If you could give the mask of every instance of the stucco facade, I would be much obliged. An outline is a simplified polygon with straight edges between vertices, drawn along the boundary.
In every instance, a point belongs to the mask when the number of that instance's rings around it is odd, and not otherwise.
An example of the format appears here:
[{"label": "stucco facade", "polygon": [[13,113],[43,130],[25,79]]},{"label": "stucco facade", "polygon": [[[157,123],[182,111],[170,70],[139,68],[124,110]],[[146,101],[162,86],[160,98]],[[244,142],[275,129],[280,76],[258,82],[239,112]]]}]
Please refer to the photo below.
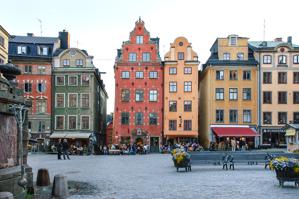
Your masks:
[{"label": "stucco facade", "polygon": [[187,141],[194,137],[197,141],[198,135],[198,67],[199,63],[197,54],[192,49],[191,43],[189,43],[187,39],[183,37],[177,37],[170,46],[170,51],[165,55],[164,68],[164,118],[163,116],[164,124],[164,137],[172,142],[178,142]]},{"label": "stucco facade", "polygon": [[0,25],[0,64],[6,64],[8,61],[8,48],[9,38],[10,36],[8,32]]},{"label": "stucco facade", "polygon": [[[240,37],[236,35],[231,35],[226,38],[218,38],[211,48],[211,55],[206,64],[203,65],[203,70],[200,76],[200,103],[199,107],[200,113],[200,140],[204,147],[209,147],[210,141],[215,141],[214,134],[211,129],[212,125],[237,127],[241,125],[251,127],[256,127],[257,121],[257,62],[254,60],[253,53],[248,47],[248,38]],[[234,41],[231,41],[233,36]]]}]

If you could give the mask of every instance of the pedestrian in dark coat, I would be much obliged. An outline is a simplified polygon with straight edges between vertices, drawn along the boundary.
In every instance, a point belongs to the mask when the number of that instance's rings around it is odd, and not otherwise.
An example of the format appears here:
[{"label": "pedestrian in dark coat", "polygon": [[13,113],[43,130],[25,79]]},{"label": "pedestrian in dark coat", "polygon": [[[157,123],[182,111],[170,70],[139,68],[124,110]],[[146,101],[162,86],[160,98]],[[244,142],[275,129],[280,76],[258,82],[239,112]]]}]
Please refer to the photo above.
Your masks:
[{"label": "pedestrian in dark coat", "polygon": [[56,145],[57,150],[58,154],[58,160],[61,160],[62,148],[62,143],[61,139],[58,139],[58,143]]},{"label": "pedestrian in dark coat", "polygon": [[66,159],[65,156],[66,155],[68,159],[70,159],[69,156],[68,152],[69,154],[68,149],[69,151],[69,146],[66,139],[65,138],[62,144],[62,146],[64,161]]}]

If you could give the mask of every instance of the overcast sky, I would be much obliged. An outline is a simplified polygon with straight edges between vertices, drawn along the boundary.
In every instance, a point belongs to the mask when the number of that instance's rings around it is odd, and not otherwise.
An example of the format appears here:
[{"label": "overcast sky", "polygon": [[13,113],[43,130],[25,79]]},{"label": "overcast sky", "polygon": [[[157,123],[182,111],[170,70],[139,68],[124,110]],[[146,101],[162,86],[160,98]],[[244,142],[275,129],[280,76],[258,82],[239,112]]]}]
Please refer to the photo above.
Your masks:
[{"label": "overcast sky", "polygon": [[40,0],[11,0],[1,2],[0,23],[11,35],[24,35],[29,32],[41,36],[39,18],[42,22],[43,36],[58,36],[58,32],[65,29],[71,33],[71,46],[87,50],[89,54],[94,56],[94,63],[100,70],[107,73],[103,78],[109,95],[108,104],[108,113],[113,112],[114,102],[114,74],[113,67],[117,48],[120,48],[123,41],[128,40],[130,31],[132,31],[140,15],[152,37],[160,37],[160,53],[163,59],[165,54],[168,50],[171,42],[178,36],[185,36],[192,44],[194,50],[198,53],[201,64],[205,62],[209,56],[209,49],[217,37],[225,37],[230,34],[237,34],[241,36],[248,37],[252,40],[263,40],[264,18],[266,22],[265,35],[266,40],[272,40],[277,37],[282,37],[285,41],[287,36],[293,36],[293,43],[299,43],[298,9],[299,5],[299,0],[270,1],[264,0],[206,0],[202,1],[198,0],[50,0],[46,1]]}]

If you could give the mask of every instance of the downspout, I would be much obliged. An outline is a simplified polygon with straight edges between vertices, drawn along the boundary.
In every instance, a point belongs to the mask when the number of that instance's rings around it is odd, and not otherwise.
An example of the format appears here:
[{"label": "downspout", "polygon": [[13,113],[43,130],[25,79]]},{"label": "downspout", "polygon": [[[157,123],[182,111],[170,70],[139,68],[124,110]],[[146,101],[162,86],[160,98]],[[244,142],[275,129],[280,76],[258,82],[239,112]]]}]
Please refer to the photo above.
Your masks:
[{"label": "downspout", "polygon": [[259,142],[259,146],[263,145],[262,144],[262,137],[261,120],[262,120],[261,117],[261,78],[262,74],[261,67],[261,54],[259,51],[259,55],[258,70],[258,130],[260,137]]}]

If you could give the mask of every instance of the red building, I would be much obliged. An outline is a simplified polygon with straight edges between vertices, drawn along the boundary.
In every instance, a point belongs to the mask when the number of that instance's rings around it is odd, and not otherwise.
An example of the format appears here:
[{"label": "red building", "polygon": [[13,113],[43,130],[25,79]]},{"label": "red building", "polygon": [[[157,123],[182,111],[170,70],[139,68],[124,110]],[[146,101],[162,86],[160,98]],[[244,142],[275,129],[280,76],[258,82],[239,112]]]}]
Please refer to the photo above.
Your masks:
[{"label": "red building", "polygon": [[144,22],[140,19],[135,23],[135,29],[130,33],[130,37],[128,41],[123,42],[122,48],[118,50],[114,68],[115,74],[115,101],[113,137],[113,142],[119,144],[119,143],[130,144],[136,143],[149,144],[151,151],[158,151],[162,136],[163,126],[163,69],[159,52],[159,38],[151,38],[149,33],[144,26]]}]

